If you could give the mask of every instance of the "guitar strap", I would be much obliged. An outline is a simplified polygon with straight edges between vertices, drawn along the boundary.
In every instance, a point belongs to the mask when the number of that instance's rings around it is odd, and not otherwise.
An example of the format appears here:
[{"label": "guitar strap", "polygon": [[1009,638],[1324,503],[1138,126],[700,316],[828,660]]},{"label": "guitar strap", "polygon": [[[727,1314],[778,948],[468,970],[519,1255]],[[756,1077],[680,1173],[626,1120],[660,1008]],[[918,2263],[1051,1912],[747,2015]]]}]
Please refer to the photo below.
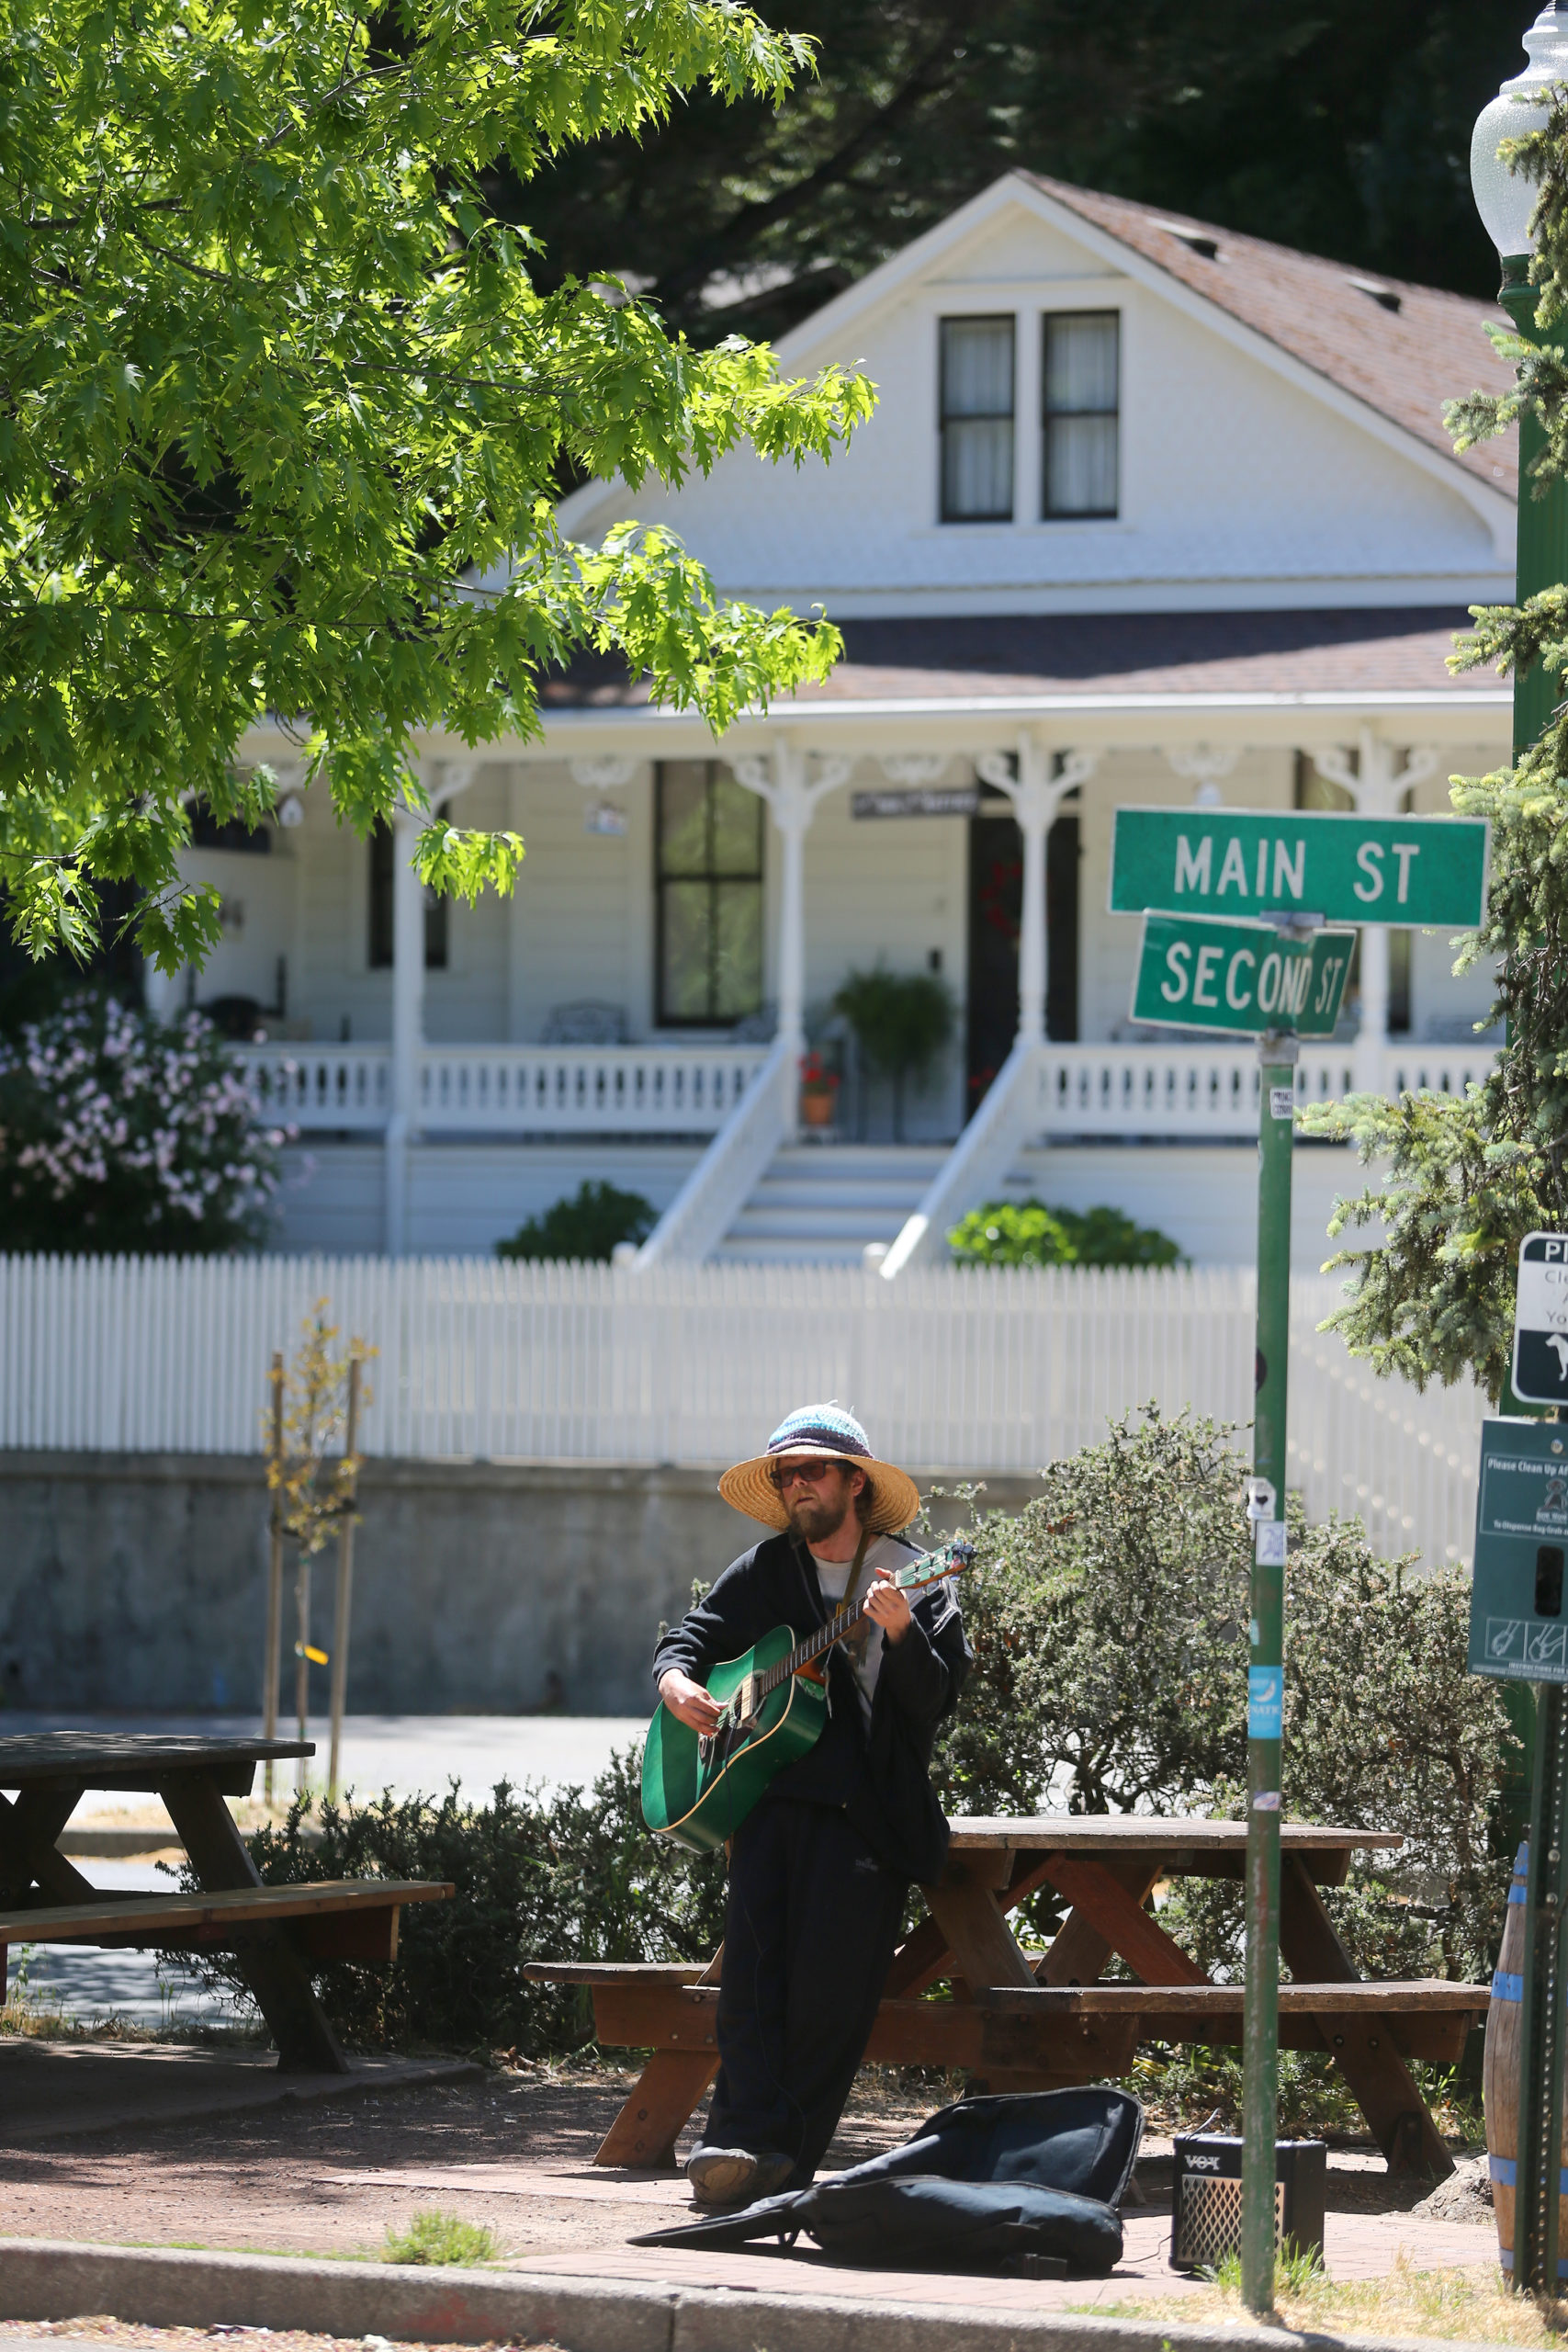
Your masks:
[{"label": "guitar strap", "polygon": [[[874,1570],[867,1567],[866,1557],[873,1538],[870,1527],[863,1527],[846,1586],[844,1601],[840,1606],[860,1608],[874,1579]],[[861,1616],[840,1638],[839,1645],[854,1667],[862,1661],[874,1626],[869,1619]]]}]

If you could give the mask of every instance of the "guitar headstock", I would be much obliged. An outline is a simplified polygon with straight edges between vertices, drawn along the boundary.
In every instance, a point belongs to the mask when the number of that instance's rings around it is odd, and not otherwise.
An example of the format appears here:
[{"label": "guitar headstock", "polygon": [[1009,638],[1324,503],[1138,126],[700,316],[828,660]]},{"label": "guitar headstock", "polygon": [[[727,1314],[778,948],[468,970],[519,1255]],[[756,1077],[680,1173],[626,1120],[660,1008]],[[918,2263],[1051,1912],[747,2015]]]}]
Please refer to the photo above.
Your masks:
[{"label": "guitar headstock", "polygon": [[976,1548],[973,1542],[959,1537],[896,1573],[893,1582],[904,1591],[917,1590],[963,1573],[972,1566],[976,1555]]}]

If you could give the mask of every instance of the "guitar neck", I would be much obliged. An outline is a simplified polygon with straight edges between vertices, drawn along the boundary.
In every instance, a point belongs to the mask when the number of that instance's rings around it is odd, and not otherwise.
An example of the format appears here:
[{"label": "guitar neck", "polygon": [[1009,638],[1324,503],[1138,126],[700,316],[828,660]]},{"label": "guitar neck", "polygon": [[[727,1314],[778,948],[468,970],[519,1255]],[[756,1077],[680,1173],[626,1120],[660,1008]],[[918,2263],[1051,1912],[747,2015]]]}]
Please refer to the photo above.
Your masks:
[{"label": "guitar neck", "polygon": [[840,1606],[829,1622],[815,1634],[797,1644],[784,1657],[760,1678],[760,1688],[764,1693],[782,1685],[794,1674],[827,1651],[849,1631],[863,1612],[863,1609]]},{"label": "guitar neck", "polygon": [[787,1656],[760,1678],[759,1690],[764,1693],[779,1687],[794,1674],[832,1647],[866,1613],[863,1596],[859,1605],[844,1602],[820,1629],[796,1645]]}]

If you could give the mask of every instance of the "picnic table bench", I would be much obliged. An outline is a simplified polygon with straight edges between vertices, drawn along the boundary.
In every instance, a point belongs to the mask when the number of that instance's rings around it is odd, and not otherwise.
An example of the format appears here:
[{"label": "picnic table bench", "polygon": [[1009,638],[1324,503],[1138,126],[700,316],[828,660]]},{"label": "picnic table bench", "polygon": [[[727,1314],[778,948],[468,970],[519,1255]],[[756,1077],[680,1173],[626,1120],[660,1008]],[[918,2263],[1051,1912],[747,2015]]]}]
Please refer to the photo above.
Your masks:
[{"label": "picnic table bench", "polygon": [[[1031,1818],[956,1819],[942,1880],[923,1891],[930,1914],[895,1953],[866,2053],[868,2061],[962,2069],[992,2091],[1055,2087],[1127,2075],[1139,2043],[1241,2044],[1243,1987],[1213,1983],[1154,1916],[1150,1904],[1156,1883],[1180,1876],[1241,1879],[1245,1867],[1246,1823],[1179,1817],[1042,1815]],[[1443,2177],[1454,2168],[1406,2061],[1456,2062],[1488,2006],[1490,1987],[1437,1980],[1361,1981],[1329,1917],[1320,1888],[1344,1883],[1353,1852],[1399,1848],[1397,1834],[1292,1823],[1282,1826],[1280,1953],[1293,1981],[1280,1984],[1280,2044],[1333,2056],[1393,2172]],[[594,2159],[601,2165],[663,2165],[717,2069],[716,2023],[720,1953],[705,1963],[529,1963],[530,1978],[591,1987],[598,2041],[653,2052]],[[1068,1902],[1067,1917],[1043,1954],[1031,1959],[1013,1936],[1006,1914],[1045,1886]],[[1101,1982],[1112,1955],[1139,1981]],[[919,1997],[945,1981],[949,2000]]]},{"label": "picnic table bench", "polygon": [[[146,1734],[90,1735],[63,1732],[0,1739],[0,1791],[17,1791],[14,1799],[0,1793],[0,1984],[6,1948],[13,1941],[84,1944],[97,1947],[231,1951],[275,2039],[281,2071],[348,2072],[348,2064],[311,1985],[309,1963],[332,1959],[386,1962],[396,1955],[399,1916],[404,1904],[449,1898],[451,1884],[365,1879],[265,1886],[225,1799],[251,1793],[258,1762],[312,1756],[313,1743]],[[88,1789],[153,1794],[163,1802],[198,1882],[198,1891],[135,1892],[97,1889],[59,1849],[56,1842]]]}]

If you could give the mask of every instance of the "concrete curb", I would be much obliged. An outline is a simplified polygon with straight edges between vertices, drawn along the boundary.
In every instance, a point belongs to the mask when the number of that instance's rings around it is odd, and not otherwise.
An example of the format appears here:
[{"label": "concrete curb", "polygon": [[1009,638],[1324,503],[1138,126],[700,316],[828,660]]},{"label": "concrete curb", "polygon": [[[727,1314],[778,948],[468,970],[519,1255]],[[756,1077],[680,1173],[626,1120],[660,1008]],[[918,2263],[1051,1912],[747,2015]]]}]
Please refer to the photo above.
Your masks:
[{"label": "concrete curb", "polygon": [[[697,2289],[579,2277],[294,2259],[243,2254],[83,2245],[72,2242],[0,2238],[0,2320],[35,2322],[101,2314],[147,2325],[209,2327],[227,2324],[355,2337],[377,2333],[397,2341],[483,2345],[513,2340],[558,2346],[565,2352],[1433,2352],[1430,2340],[1293,2334],[1282,2328],[1196,2325],[1052,2312],[1031,2314],[975,2311],[962,2302],[935,2305],[725,2288]],[[1442,2352],[1485,2352],[1485,2347],[1446,2342]]]}]

